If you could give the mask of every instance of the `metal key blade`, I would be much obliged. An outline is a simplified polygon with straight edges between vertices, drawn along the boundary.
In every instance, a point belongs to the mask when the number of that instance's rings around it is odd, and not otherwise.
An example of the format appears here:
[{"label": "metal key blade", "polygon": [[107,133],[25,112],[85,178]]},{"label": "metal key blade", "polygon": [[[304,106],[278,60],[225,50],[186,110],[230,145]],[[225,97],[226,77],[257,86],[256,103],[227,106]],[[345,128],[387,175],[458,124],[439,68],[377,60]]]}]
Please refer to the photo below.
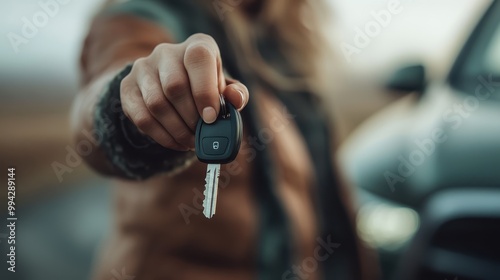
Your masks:
[{"label": "metal key blade", "polygon": [[204,208],[203,213],[208,219],[212,218],[215,213],[217,200],[218,186],[220,171],[220,164],[208,164],[207,169],[205,189],[204,193],[205,197],[203,201],[203,206]]}]

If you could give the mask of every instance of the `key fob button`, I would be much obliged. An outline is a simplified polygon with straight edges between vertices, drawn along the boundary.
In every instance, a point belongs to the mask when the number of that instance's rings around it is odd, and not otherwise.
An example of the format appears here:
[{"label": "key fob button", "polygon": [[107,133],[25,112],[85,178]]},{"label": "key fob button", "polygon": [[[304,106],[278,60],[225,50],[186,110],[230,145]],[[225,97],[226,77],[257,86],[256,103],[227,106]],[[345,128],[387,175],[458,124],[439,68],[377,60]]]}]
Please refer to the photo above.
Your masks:
[{"label": "key fob button", "polygon": [[229,140],[225,137],[206,137],[202,139],[202,145],[204,153],[208,154],[209,155],[222,155],[226,152],[228,145]]}]

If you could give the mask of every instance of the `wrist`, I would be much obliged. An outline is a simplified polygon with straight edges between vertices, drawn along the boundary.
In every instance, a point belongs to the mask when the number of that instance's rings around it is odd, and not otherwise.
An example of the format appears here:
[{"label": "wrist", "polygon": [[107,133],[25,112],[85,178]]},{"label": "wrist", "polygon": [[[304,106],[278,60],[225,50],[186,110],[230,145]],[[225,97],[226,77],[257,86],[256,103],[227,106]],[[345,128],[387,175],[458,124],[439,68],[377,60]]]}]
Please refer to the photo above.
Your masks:
[{"label": "wrist", "polygon": [[173,172],[195,159],[194,152],[177,151],[165,148],[150,138],[140,133],[136,126],[126,117],[122,109],[120,97],[120,86],[121,82],[131,71],[132,65],[128,65],[112,79],[101,98],[97,103],[94,114],[94,127],[101,136],[100,148],[106,156],[119,176],[136,180],[144,180],[156,174],[164,172]]}]

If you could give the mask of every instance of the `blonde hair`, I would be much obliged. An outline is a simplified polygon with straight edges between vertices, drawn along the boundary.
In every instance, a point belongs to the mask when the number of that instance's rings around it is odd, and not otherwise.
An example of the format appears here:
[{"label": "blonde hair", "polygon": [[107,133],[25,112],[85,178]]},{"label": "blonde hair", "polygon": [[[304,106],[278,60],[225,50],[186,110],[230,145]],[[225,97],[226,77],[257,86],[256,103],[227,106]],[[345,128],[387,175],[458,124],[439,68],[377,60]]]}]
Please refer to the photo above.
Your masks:
[{"label": "blonde hair", "polygon": [[[249,15],[242,9],[227,14],[227,18],[223,19],[223,24],[230,35],[233,43],[237,49],[242,55],[238,57],[240,65],[244,69],[249,69],[264,83],[278,89],[293,90],[309,90],[315,92],[323,92],[327,80],[328,72],[324,66],[328,60],[332,59],[328,42],[324,30],[327,21],[328,11],[326,4],[321,0],[262,0],[262,6],[256,15]],[[260,40],[266,40],[266,38],[274,38],[278,43],[278,49],[285,57],[293,75],[287,75],[266,61],[262,56],[257,45]]]}]

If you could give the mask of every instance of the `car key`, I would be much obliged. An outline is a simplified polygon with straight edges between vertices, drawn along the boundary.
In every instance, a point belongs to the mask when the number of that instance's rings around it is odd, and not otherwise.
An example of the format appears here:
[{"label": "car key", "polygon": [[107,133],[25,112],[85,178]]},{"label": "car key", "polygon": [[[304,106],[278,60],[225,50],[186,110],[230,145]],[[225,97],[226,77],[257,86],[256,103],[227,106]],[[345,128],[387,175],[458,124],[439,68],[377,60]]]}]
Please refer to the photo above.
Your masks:
[{"label": "car key", "polygon": [[208,124],[204,122],[201,118],[198,122],[195,135],[195,149],[197,157],[200,161],[208,164],[205,182],[205,187],[203,205],[205,217],[212,218],[215,213],[217,200],[218,186],[220,171],[220,165],[233,161],[236,157],[240,148],[242,137],[242,122],[240,113],[229,102],[225,102],[224,98],[220,96],[221,107],[219,115],[215,122]]}]

